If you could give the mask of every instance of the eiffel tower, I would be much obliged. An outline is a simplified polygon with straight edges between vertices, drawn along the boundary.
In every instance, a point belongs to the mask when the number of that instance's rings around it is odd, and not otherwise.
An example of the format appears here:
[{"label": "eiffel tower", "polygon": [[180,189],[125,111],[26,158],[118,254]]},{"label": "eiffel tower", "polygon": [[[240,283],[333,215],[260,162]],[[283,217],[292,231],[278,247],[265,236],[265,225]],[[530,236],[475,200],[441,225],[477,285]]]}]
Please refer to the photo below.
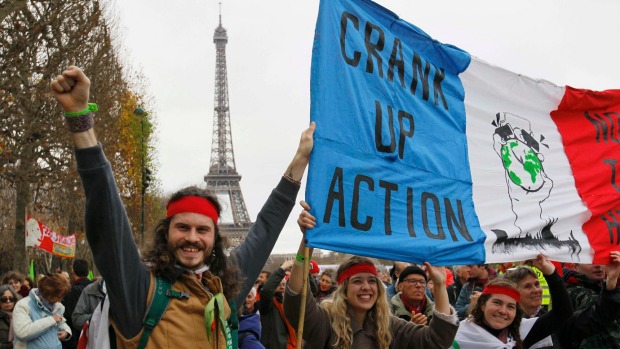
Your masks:
[{"label": "eiffel tower", "polygon": [[216,194],[223,205],[223,212],[218,225],[221,233],[228,238],[233,247],[239,245],[245,238],[252,223],[246,208],[240,186],[241,175],[237,174],[234,156],[232,138],[229,108],[228,87],[225,49],[228,39],[226,30],[222,25],[220,12],[219,19],[219,26],[215,29],[214,38],[214,43],[216,47],[216,65],[213,132],[209,173],[203,177],[207,189]]}]

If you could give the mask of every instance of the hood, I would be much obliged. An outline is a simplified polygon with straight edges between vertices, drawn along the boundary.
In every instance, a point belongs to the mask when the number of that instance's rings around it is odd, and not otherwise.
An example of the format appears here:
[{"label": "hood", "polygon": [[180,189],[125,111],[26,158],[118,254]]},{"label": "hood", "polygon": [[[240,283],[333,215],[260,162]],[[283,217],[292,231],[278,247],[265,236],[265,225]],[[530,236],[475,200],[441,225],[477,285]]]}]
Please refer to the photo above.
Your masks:
[{"label": "hood", "polygon": [[253,334],[258,338],[260,338],[261,331],[261,327],[259,314],[253,313],[254,314],[244,315],[239,317],[239,333],[245,332],[249,332]]}]

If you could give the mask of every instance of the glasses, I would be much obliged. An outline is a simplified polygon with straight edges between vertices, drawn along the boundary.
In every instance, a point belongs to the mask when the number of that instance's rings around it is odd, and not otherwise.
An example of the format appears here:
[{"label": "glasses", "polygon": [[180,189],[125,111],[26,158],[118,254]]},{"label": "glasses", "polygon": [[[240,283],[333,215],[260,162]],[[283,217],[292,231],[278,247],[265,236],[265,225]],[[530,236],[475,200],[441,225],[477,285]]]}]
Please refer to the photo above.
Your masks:
[{"label": "glasses", "polygon": [[0,302],[3,303],[14,303],[16,299],[14,297],[10,297],[2,296],[4,297],[0,297]]},{"label": "glasses", "polygon": [[425,280],[411,279],[406,279],[401,282],[406,283],[413,285],[418,284],[422,286],[426,286],[427,282]]}]

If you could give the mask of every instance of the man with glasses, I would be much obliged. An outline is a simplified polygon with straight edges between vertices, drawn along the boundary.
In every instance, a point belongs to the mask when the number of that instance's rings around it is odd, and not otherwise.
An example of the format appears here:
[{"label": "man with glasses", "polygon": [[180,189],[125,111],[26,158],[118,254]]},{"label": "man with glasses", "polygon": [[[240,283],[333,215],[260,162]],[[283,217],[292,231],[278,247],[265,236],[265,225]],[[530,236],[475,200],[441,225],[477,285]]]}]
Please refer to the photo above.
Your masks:
[{"label": "man with glasses", "polygon": [[426,288],[428,279],[425,271],[419,267],[415,266],[407,266],[400,274],[398,280],[398,293],[390,299],[393,314],[398,317],[417,324],[427,325],[431,318],[434,307],[434,303],[430,298],[426,296]]}]

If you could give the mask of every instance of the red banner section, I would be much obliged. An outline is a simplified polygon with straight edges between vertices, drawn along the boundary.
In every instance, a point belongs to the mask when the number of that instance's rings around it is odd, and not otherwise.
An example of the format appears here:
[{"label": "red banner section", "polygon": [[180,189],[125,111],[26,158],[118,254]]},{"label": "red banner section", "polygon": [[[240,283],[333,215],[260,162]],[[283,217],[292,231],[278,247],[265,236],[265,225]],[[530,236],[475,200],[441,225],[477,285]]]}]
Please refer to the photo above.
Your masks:
[{"label": "red banner section", "polygon": [[56,233],[42,224],[41,222],[27,215],[26,228],[26,246],[35,247],[41,249],[58,256],[66,258],[74,258],[75,254],[76,242],[75,234],[64,236]]},{"label": "red banner section", "polygon": [[582,199],[592,213],[592,217],[584,224],[583,228],[594,251],[593,264],[609,264],[609,251],[620,250],[620,90],[594,91],[572,88],[567,86],[565,94],[557,110],[552,112],[551,116],[561,134],[566,154],[573,170],[576,187]]}]

